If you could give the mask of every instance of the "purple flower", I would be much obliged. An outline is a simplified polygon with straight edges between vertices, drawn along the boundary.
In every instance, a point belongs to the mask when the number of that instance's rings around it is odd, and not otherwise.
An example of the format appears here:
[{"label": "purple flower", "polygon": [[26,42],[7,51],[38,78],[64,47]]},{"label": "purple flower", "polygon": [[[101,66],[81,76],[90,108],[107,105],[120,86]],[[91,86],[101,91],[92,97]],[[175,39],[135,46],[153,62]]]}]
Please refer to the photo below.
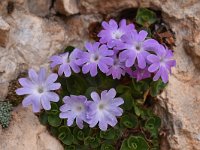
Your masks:
[{"label": "purple flower", "polygon": [[113,127],[117,124],[117,120],[116,116],[121,116],[123,112],[123,111],[119,106],[124,103],[124,101],[121,97],[115,98],[116,94],[115,88],[114,90],[113,88],[108,91],[106,90],[101,93],[101,98],[96,92],[92,92],[91,94],[91,98],[94,100],[89,104],[89,109],[87,115],[88,122],[90,125],[90,127],[93,127],[98,123],[100,129],[104,131],[106,131],[109,124],[110,125]]},{"label": "purple flower", "polygon": [[101,45],[101,47],[99,42],[97,42],[93,44],[89,43],[86,43],[85,46],[87,50],[87,52],[81,52],[83,53],[79,55],[79,59],[75,62],[79,65],[83,65],[82,68],[83,73],[85,74],[89,72],[90,72],[91,76],[93,77],[97,75],[97,67],[104,73],[106,73],[110,70],[107,68],[113,64],[113,60],[110,56],[114,55],[113,54],[113,51],[108,49],[106,45]]},{"label": "purple flower", "polygon": [[87,102],[87,98],[84,96],[78,96],[72,95],[69,97],[70,96],[65,96],[63,99],[63,100],[65,104],[60,107],[60,110],[61,112],[59,116],[61,118],[67,118],[67,126],[71,126],[73,123],[76,118],[76,123],[81,130],[83,127],[83,121],[87,122],[86,121],[86,114],[87,108],[86,110]]},{"label": "purple flower", "polygon": [[154,51],[154,50],[158,44],[158,42],[157,41],[153,39],[149,39],[145,40],[147,36],[148,33],[145,31],[143,30],[138,33],[137,31],[131,32],[128,34],[123,36],[122,39],[125,43],[120,45],[121,49],[126,49],[119,54],[119,58],[121,61],[125,61],[125,65],[126,67],[130,67],[134,65],[135,64],[135,60],[137,59],[137,63],[139,67],[139,68],[144,69],[146,66],[146,58],[150,53],[147,51]]},{"label": "purple flower", "polygon": [[108,47],[111,48],[115,46],[120,42],[121,42],[121,37],[125,34],[129,33],[131,30],[135,30],[135,28],[133,24],[126,25],[126,20],[124,19],[120,21],[119,26],[118,25],[116,21],[112,19],[108,23],[104,21],[103,23],[102,21],[102,25],[104,29],[100,31],[100,34],[99,32],[98,37],[100,37],[100,42],[103,43],[107,43]]},{"label": "purple flower", "polygon": [[162,45],[160,44],[156,53],[157,54],[152,54],[148,56],[147,55],[147,59],[151,64],[148,69],[149,72],[155,72],[155,76],[153,78],[154,81],[156,81],[161,77],[164,83],[166,83],[168,80],[168,74],[171,73],[171,67],[174,67],[176,65],[176,61],[174,60],[173,59],[173,55],[172,51],[168,49]]},{"label": "purple flower", "polygon": [[76,73],[80,72],[80,68],[79,67],[75,62],[77,54],[78,53],[81,51],[77,49],[74,49],[71,53],[71,54],[68,52],[64,53],[64,54],[52,56],[50,59],[52,61],[51,66],[53,68],[58,65],[60,65],[59,68],[58,73],[60,76],[64,73],[65,76],[67,77],[71,76],[71,69]]},{"label": "purple flower", "polygon": [[53,83],[57,80],[58,76],[58,75],[54,73],[50,74],[47,78],[46,74],[46,70],[43,68],[41,68],[38,74],[32,69],[28,70],[29,78],[20,78],[19,81],[19,83],[24,87],[16,89],[16,93],[19,95],[27,95],[27,97],[25,97],[22,103],[24,107],[26,107],[32,104],[33,112],[38,112],[43,108],[46,110],[50,110],[51,108],[50,101],[57,102],[59,101],[59,96],[55,93],[50,91],[52,90],[56,90],[60,88],[60,83]]},{"label": "purple flower", "polygon": [[123,74],[124,77],[125,73],[125,70],[124,72],[125,66],[124,62],[121,62],[118,58],[116,53],[114,56],[113,54],[113,58],[114,62],[112,66],[110,67],[108,73],[107,71],[107,76],[112,75],[113,79],[120,79]]},{"label": "purple flower", "polygon": [[151,77],[151,73],[148,71],[148,67],[147,67],[143,69],[141,69],[137,66],[136,65],[136,70],[132,72],[131,76],[137,79],[137,81],[139,81],[143,79],[145,79]]}]

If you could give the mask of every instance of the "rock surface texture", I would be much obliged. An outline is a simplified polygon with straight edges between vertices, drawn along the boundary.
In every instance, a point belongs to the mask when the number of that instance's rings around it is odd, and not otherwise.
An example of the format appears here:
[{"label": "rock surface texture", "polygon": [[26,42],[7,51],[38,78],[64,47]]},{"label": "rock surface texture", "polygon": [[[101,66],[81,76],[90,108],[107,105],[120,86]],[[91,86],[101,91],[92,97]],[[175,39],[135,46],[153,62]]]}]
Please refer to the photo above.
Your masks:
[{"label": "rock surface texture", "polygon": [[[200,42],[200,0],[177,1],[171,0],[130,0],[82,0],[76,1],[46,0],[45,5],[38,0],[34,2],[31,0],[18,0],[12,1],[8,0],[0,1],[0,96],[0,97],[5,98],[8,92],[9,83],[19,75],[19,73],[31,67],[38,69],[41,66],[48,66],[48,58],[53,54],[58,52],[67,45],[72,45],[82,47],[84,43],[88,38],[88,27],[90,23],[103,20],[102,19],[105,14],[116,14],[121,10],[140,7],[147,7],[161,11],[164,20],[174,32],[176,37],[176,45],[174,48],[177,65],[173,72],[166,90],[159,96],[160,107],[163,112],[160,112],[165,126],[169,133],[167,140],[170,147],[167,149],[178,150],[200,150],[200,82]],[[58,150],[62,149],[61,144],[48,133],[45,127],[39,124],[37,117],[28,109],[19,107],[14,110],[10,127],[5,130],[0,130],[0,150]],[[56,15],[55,12],[58,12],[63,15]],[[164,145],[161,149],[164,149]]]},{"label": "rock surface texture", "polygon": [[15,150],[13,149],[22,150],[63,150],[63,148],[61,144],[55,138],[50,135],[49,134],[45,127],[41,125],[39,121],[37,116],[34,115],[30,109],[24,109],[23,110],[21,106],[18,106],[12,113],[12,121],[8,129],[3,130],[0,137],[0,149],[3,150]]}]

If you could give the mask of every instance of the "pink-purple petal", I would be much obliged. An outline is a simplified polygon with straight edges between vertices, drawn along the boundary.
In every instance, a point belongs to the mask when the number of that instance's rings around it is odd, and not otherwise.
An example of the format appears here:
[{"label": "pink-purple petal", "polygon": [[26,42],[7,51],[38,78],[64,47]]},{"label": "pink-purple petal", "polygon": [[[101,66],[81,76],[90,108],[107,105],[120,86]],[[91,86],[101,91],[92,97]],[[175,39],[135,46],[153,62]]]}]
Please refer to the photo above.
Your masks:
[{"label": "pink-purple petal", "polygon": [[34,96],[32,102],[32,108],[33,112],[34,112],[37,113],[35,112],[40,112],[40,111],[42,108],[41,101],[41,97],[39,96]]},{"label": "pink-purple petal", "polygon": [[30,95],[26,96],[22,102],[23,107],[27,107],[32,104],[33,96],[34,95]]},{"label": "pink-purple petal", "polygon": [[138,63],[138,67],[142,69],[144,69],[146,66],[146,61],[142,54],[140,53],[138,53],[137,57]]},{"label": "pink-purple petal", "polygon": [[146,31],[142,30],[137,34],[139,34],[138,37],[138,41],[144,41],[148,34]]},{"label": "pink-purple petal", "polygon": [[58,94],[57,94],[54,92],[47,92],[46,96],[48,97],[49,101],[56,102],[60,101],[59,100],[59,98]]},{"label": "pink-purple petal", "polygon": [[48,85],[47,89],[48,87],[48,90],[58,90],[61,86],[61,84],[59,83],[53,83],[49,85]]},{"label": "pink-purple petal", "polygon": [[36,72],[34,71],[36,70],[30,69],[29,68],[28,74],[30,79],[35,82],[38,82],[38,76]]},{"label": "pink-purple petal", "polygon": [[42,107],[46,110],[50,110],[51,108],[50,102],[45,95],[42,95],[41,97],[41,101]]},{"label": "pink-purple petal", "polygon": [[58,76],[56,73],[51,73],[53,74],[50,74],[47,78],[45,83],[48,85],[53,83],[57,80]]},{"label": "pink-purple petal", "polygon": [[90,72],[91,76],[93,77],[97,75],[97,64],[96,63],[92,63],[91,65]]},{"label": "pink-purple petal", "polygon": [[17,94],[20,95],[32,94],[33,92],[33,90],[27,87],[22,87],[24,88],[18,88],[16,91]]},{"label": "pink-purple petal", "polygon": [[46,69],[45,68],[41,68],[39,72],[38,77],[39,82],[44,82],[46,79]]},{"label": "pink-purple petal", "polygon": [[92,97],[93,101],[97,101],[96,102],[100,101],[100,97],[99,97],[98,93],[94,92],[91,93],[91,99]]},{"label": "pink-purple petal", "polygon": [[149,72],[154,72],[159,69],[160,65],[159,63],[154,63],[150,65],[148,69]]},{"label": "pink-purple petal", "polygon": [[71,76],[71,69],[69,65],[70,64],[65,64],[64,67],[64,73],[65,77],[67,77]]},{"label": "pink-purple petal", "polygon": [[30,88],[34,86],[35,85],[31,82],[32,81],[26,78],[20,78],[19,81],[20,84],[25,87],[29,87]]}]

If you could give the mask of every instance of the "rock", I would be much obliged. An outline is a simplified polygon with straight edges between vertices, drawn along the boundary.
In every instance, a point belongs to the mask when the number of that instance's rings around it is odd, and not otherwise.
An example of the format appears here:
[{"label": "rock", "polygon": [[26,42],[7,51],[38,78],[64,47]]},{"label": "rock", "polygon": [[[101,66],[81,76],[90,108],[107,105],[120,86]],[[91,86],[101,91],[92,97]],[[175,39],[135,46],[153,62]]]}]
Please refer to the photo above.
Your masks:
[{"label": "rock", "polygon": [[83,14],[90,14],[97,13],[106,14],[123,10],[124,9],[133,8],[131,7],[136,7],[138,3],[134,0],[122,0],[124,1],[118,0],[100,0],[102,1],[96,0],[80,0],[80,6],[79,4],[80,9],[80,13]]},{"label": "rock", "polygon": [[80,48],[84,48],[84,45],[86,41],[89,41],[89,32],[88,28],[90,24],[90,23],[97,22],[102,20],[102,16],[97,14],[95,15],[78,15],[68,19],[64,22],[67,24],[66,29],[66,42],[67,40],[69,44],[70,42],[70,45]]},{"label": "rock", "polygon": [[0,34],[1,32],[0,37],[0,46],[5,47],[6,47],[9,37],[9,32],[10,28],[9,24],[4,21],[0,15]]},{"label": "rock", "polygon": [[[169,132],[166,143],[170,146],[165,149],[182,150],[199,150],[200,144],[200,122],[198,114],[200,114],[200,85],[200,71],[199,67],[200,61],[200,13],[199,9],[200,5],[200,0],[177,1],[171,0],[142,0],[138,1],[130,0],[100,0],[79,0],[78,4],[79,10],[74,8],[78,7],[72,1],[56,0],[54,6],[57,11],[67,16],[58,17],[54,16],[48,19],[37,16],[48,16],[51,4],[50,0],[39,1],[39,0],[34,1],[28,0],[27,4],[22,0],[15,0],[16,5],[14,10],[11,14],[7,14],[6,8],[8,0],[0,1],[0,14],[5,22],[9,25],[9,38],[4,47],[0,46],[0,98],[5,97],[8,91],[7,88],[10,82],[17,77],[19,73],[31,67],[37,69],[41,66],[48,66],[48,58],[52,55],[61,51],[62,48],[68,45],[72,45],[83,49],[84,44],[89,38],[89,33],[88,28],[90,23],[97,22],[102,20],[102,15],[111,13],[115,14],[124,9],[135,8],[139,6],[152,8],[161,11],[164,20],[175,33],[176,40],[174,49],[177,65],[173,72],[166,90],[158,97],[159,103],[157,112],[161,117],[164,125]],[[40,125],[37,119],[29,110],[25,110],[20,107],[13,113],[14,119],[11,123],[11,127],[1,133],[0,140],[0,148],[12,149],[21,150],[29,145],[26,149],[33,148],[40,150],[53,148],[57,150],[55,146],[59,144],[45,143],[51,138],[45,128]],[[24,137],[25,132],[23,128],[30,127],[30,137],[27,135]],[[18,121],[16,113],[20,114]],[[42,138],[47,136],[47,141]],[[12,134],[17,135],[12,138]],[[37,142],[35,137],[39,137]],[[160,148],[164,150],[164,145]],[[6,141],[7,136],[10,140]],[[31,141],[27,139],[32,137]]]},{"label": "rock", "polygon": [[[46,66],[48,65],[49,57],[53,55],[56,52],[61,50],[65,39],[65,33],[64,26],[60,23],[41,18],[36,16],[25,13],[22,11],[14,11],[11,17],[6,18],[8,23],[10,24],[10,33],[9,42],[6,48],[0,48],[0,85],[8,85],[9,81],[10,81],[16,78],[18,74],[24,70],[28,69],[30,67],[38,69],[41,65]],[[0,91],[0,97],[5,97],[5,88]]]},{"label": "rock", "polygon": [[78,2],[77,0],[56,0],[54,6],[55,10],[61,14],[68,16],[71,15],[77,14],[79,13]]},{"label": "rock", "polygon": [[28,7],[30,12],[39,16],[44,17],[48,15],[50,11],[50,8],[52,4],[52,0],[28,0]]},{"label": "rock", "polygon": [[11,120],[9,128],[5,129],[1,129],[0,144],[0,149],[3,150],[14,150],[12,149],[19,150],[63,150],[62,146],[55,138],[50,135],[45,126],[41,125],[37,117],[32,113],[30,109],[25,109],[20,106],[19,105],[12,113],[12,120]]}]

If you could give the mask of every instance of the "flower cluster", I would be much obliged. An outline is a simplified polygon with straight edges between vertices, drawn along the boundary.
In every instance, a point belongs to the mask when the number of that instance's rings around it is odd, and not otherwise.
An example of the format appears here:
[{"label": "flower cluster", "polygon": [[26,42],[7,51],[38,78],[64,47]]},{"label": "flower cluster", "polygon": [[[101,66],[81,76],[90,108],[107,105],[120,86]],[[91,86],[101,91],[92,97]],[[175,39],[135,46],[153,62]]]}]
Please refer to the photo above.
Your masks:
[{"label": "flower cluster", "polygon": [[82,129],[83,127],[83,121],[84,121],[90,125],[90,127],[94,127],[97,123],[98,124],[100,129],[104,131],[106,131],[108,126],[109,125],[113,127],[117,124],[117,121],[116,116],[121,116],[123,112],[123,111],[119,106],[124,103],[123,99],[119,97],[115,98],[116,94],[116,93],[115,89],[111,89],[108,91],[106,90],[101,93],[101,98],[98,93],[94,92],[91,93],[91,97],[93,101],[88,101],[86,97],[81,95],[79,96],[72,95],[70,96],[65,96],[63,99],[64,103],[65,104],[60,107],[61,114],[60,112],[60,118],[67,118],[67,125],[70,126],[72,125],[75,119],[76,119],[76,123],[78,127]]},{"label": "flower cluster", "polygon": [[[38,112],[42,109],[49,110],[51,109],[51,102],[58,102],[60,98],[55,91],[61,87],[61,83],[56,83],[57,77],[63,75],[68,78],[74,73],[78,73],[82,70],[83,75],[89,73],[91,77],[97,77],[99,70],[107,76],[111,75],[113,79],[119,79],[127,74],[131,77],[135,78],[139,81],[146,78],[150,78],[153,74],[153,80],[157,81],[160,77],[164,83],[168,82],[168,76],[171,72],[171,68],[177,64],[173,58],[173,52],[166,47],[160,44],[155,40],[147,37],[148,33],[146,31],[142,30],[138,32],[135,28],[133,24],[127,24],[125,20],[120,21],[119,25],[112,19],[108,22],[102,22],[102,30],[98,33],[99,41],[94,43],[87,42],[85,45],[85,50],[81,50],[76,48],[71,52],[66,52],[62,54],[53,56],[50,59],[52,68],[58,67],[58,73],[52,73],[48,77],[44,68],[40,69],[39,73],[36,73],[32,68],[28,72],[29,78],[20,78],[19,82],[23,87],[16,90],[17,95],[27,95],[22,102],[24,108],[32,104],[33,112]],[[67,126],[71,126],[75,121],[78,127],[82,129],[84,125],[83,122],[88,123],[91,128],[98,125],[101,130],[106,131],[109,125],[113,127],[117,124],[117,117],[122,115],[123,111],[119,106],[123,104],[124,100],[119,97],[115,98],[117,93],[113,87],[112,89],[102,91],[100,95],[94,91],[91,92],[91,100],[89,100],[83,95],[70,95],[63,98],[63,104],[60,108],[60,112],[59,117],[63,119],[67,119]]]},{"label": "flower cluster", "polygon": [[160,44],[155,40],[147,37],[148,33],[146,31],[142,30],[138,33],[133,24],[126,24],[126,20],[120,21],[119,26],[112,18],[108,23],[103,21],[102,26],[103,28],[98,35],[100,39],[99,42],[91,43],[86,43],[85,46],[86,51],[75,49],[70,55],[68,52],[59,56],[53,56],[51,59],[52,63],[51,66],[54,67],[57,65],[60,65],[58,73],[60,75],[64,73],[67,78],[71,75],[71,68],[75,73],[79,73],[81,67],[84,74],[89,73],[93,77],[97,75],[98,69],[102,72],[106,74],[107,76],[112,75],[113,79],[119,79],[127,73],[132,77],[137,79],[137,81],[150,77],[154,74],[153,80],[156,81],[161,78],[165,84],[168,80],[168,76],[171,72],[171,68],[175,66],[176,64],[175,60],[173,60],[173,54],[171,50],[164,46]]},{"label": "flower cluster", "polygon": [[[91,95],[92,100],[89,101],[85,96],[81,95],[77,96],[75,95],[65,96],[63,99],[64,104],[60,108],[61,112],[59,116],[61,118],[67,118],[67,126],[71,126],[76,118],[76,123],[79,128],[83,129],[83,121],[87,123],[92,127],[99,123],[99,128],[104,131],[106,131],[108,126],[109,125],[113,127],[117,124],[116,116],[122,116],[123,110],[119,106],[124,103],[123,99],[119,97],[115,98],[116,94],[115,89],[111,88],[109,91],[105,90],[101,92],[101,98],[96,92],[92,92]],[[50,110],[51,108],[50,101],[57,102],[59,101],[59,96],[55,93],[50,90],[56,90],[60,88],[60,83],[54,83],[58,77],[57,74],[51,74],[46,78],[45,70],[43,67],[38,74],[32,69],[29,70],[29,78],[20,78],[19,81],[23,88],[16,89],[17,95],[28,95],[23,101],[23,106],[26,107],[32,104],[33,112],[39,112],[42,108],[46,110]]]}]

